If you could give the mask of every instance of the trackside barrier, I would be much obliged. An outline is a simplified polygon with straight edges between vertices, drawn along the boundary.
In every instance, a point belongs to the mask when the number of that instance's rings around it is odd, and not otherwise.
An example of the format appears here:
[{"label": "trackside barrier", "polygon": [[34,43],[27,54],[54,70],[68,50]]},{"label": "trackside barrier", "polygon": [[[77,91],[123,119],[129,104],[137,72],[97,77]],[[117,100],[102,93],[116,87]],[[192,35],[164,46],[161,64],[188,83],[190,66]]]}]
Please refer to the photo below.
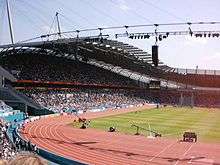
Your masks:
[{"label": "trackside barrier", "polygon": [[58,164],[65,165],[87,165],[67,158],[51,153],[43,149],[39,148],[38,149],[38,154],[44,158],[49,160]]},{"label": "trackside barrier", "polygon": [[[54,154],[46,150],[39,147],[37,147],[37,154],[46,159],[52,162],[63,165],[86,165],[86,164],[73,160],[66,158],[65,157]],[[53,115],[41,116],[34,117],[32,118],[27,120],[26,123],[29,122],[30,122],[41,119],[42,118],[46,118],[50,117],[59,116],[59,114],[51,114]],[[21,139],[27,142],[26,140],[21,137],[18,131],[18,126],[15,130],[16,136],[17,136]]]}]

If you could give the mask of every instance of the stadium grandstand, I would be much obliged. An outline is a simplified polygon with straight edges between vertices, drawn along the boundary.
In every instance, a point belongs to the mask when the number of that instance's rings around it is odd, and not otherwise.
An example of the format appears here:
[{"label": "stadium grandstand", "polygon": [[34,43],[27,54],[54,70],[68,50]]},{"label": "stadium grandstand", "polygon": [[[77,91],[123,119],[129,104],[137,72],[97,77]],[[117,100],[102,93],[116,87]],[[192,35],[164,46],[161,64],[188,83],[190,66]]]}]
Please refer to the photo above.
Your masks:
[{"label": "stadium grandstand", "polygon": [[[30,87],[61,87],[65,88],[69,86],[83,88],[87,87],[92,88],[125,89],[136,90],[146,96],[146,101],[150,98],[157,103],[179,105],[191,105],[218,107],[220,104],[218,100],[219,92],[218,92],[219,76],[217,71],[213,71],[212,75],[203,73],[199,70],[189,70],[184,73],[180,70],[169,67],[160,62],[158,67],[154,67],[151,60],[145,60],[141,59],[143,54],[147,57],[151,57],[147,52],[119,42],[106,40],[101,40],[98,38],[87,39],[89,38],[83,38],[81,39],[57,40],[55,44],[54,41],[39,42],[28,44],[32,48],[28,48],[26,43],[23,48],[20,46],[24,44],[18,44],[15,49],[9,50],[5,48],[2,51],[5,55],[1,57],[1,65],[18,79],[12,86],[19,88]],[[77,55],[68,54],[68,50],[76,51],[76,43],[78,48]],[[152,88],[159,88],[159,90],[152,90]],[[54,44],[58,45],[54,49]],[[58,53],[63,51],[63,55]],[[166,93],[171,96],[166,97]]]},{"label": "stadium grandstand", "polygon": [[[10,42],[0,44],[0,153],[0,164],[38,164],[47,164],[46,158],[49,164],[102,164],[106,161],[106,164],[169,164],[194,163],[194,159],[202,159],[200,163],[195,161],[195,164],[220,164],[218,144],[210,150],[209,145],[183,143],[179,139],[173,143],[173,139],[180,136],[179,130],[189,135],[195,135],[197,140],[197,134],[190,131],[194,129],[209,140],[218,139],[218,129],[215,123],[204,124],[207,115],[213,115],[220,107],[220,70],[204,69],[185,69],[167,64],[161,56],[159,50],[161,42],[170,37],[189,36],[193,38],[220,38],[220,31],[211,29],[194,30],[193,27],[202,26],[210,27],[218,26],[220,22],[215,21],[203,22],[196,21],[189,22],[185,21],[159,24],[150,22],[146,24],[147,18],[131,7],[125,5],[129,2],[121,1],[117,4],[112,0],[107,0],[111,7],[118,7],[125,12],[132,13],[137,16],[131,18],[146,20],[143,24],[100,26],[93,28],[77,28],[77,30],[66,30],[66,26],[61,24],[61,18],[69,19],[63,14],[56,11],[50,27],[44,27],[48,31],[36,37],[25,40],[21,36],[17,42],[14,37],[11,9],[22,13],[24,12],[16,9],[16,3],[29,6],[34,10],[38,8],[25,0],[15,3],[13,7],[10,7],[10,0],[6,0],[0,6],[7,15],[7,19],[9,26]],[[82,3],[92,8],[102,16],[106,16],[102,20],[108,19],[115,23],[117,19],[116,15],[112,16],[99,7],[83,1]],[[133,41],[140,39],[151,39],[150,50],[137,45]],[[166,138],[173,134],[171,139],[153,140],[164,135],[158,131],[162,127]],[[75,15],[86,21],[88,27],[95,17],[88,19],[83,16],[79,16],[76,11]],[[191,116],[201,112],[202,119],[197,116],[195,121],[191,121],[186,117]],[[156,9],[161,9],[145,0],[141,0],[142,5],[147,4]],[[135,135],[141,135],[141,137],[127,135],[135,126],[136,130]],[[56,0],[55,4],[59,4],[60,9],[68,4]],[[149,133],[148,140],[138,131],[143,131]],[[162,8],[162,12],[174,17],[179,18]],[[41,8],[49,5],[39,0]],[[175,121],[169,116],[170,112],[174,113]],[[182,141],[192,142],[189,136]],[[181,151],[181,155],[175,154],[175,150]],[[194,146],[198,147],[190,154],[191,150]],[[177,109],[181,109],[183,113],[179,114]],[[189,58],[190,54],[180,58]],[[165,126],[160,125],[165,122],[169,124]],[[165,118],[162,117],[161,113],[165,113]],[[39,16],[37,19],[47,19]],[[189,122],[191,127],[185,127]],[[111,159],[105,160],[112,154]],[[144,29],[144,32],[140,32],[140,28]],[[103,128],[110,132],[103,132]],[[96,132],[95,128],[102,129]],[[169,132],[164,132],[170,129],[174,129]],[[182,118],[187,118],[183,123]],[[72,5],[76,2],[68,2]],[[204,126],[203,130],[198,128]],[[148,145],[150,149],[146,152]],[[207,153],[209,148],[211,154]],[[164,109],[168,111],[158,111]],[[177,146],[173,150],[172,146]],[[117,122],[120,118],[121,123]],[[145,114],[146,110],[149,114]]]}]

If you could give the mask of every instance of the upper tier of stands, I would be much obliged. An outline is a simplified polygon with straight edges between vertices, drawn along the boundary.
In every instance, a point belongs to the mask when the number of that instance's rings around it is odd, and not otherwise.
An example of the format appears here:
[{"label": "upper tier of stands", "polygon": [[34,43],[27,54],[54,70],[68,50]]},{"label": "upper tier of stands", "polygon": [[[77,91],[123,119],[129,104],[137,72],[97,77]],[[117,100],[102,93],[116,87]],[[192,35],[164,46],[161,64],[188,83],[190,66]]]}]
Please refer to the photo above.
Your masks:
[{"label": "upper tier of stands", "polygon": [[[105,39],[101,42],[99,38],[94,40],[83,38],[78,39],[75,38],[71,39],[66,39],[51,41],[27,43],[19,43],[10,48],[10,45],[1,46],[3,50],[0,52],[1,58],[0,66],[8,67],[10,71],[13,68],[19,71],[21,70],[20,79],[25,79],[29,78],[35,80],[42,80],[73,81],[77,81],[89,83],[96,83],[122,85],[134,85],[132,81],[127,78],[93,66],[84,63],[76,62],[79,64],[67,64],[70,62],[64,62],[64,58],[69,59],[75,59],[76,56],[85,60],[93,59],[104,62],[113,66],[118,66],[124,69],[150,77],[166,81],[173,84],[178,83],[177,86],[181,86],[190,85],[204,87],[215,87],[220,88],[220,78],[219,71],[211,72],[207,70],[202,75],[199,69],[195,71],[196,74],[192,74],[193,72],[184,73],[179,69],[172,68],[160,62],[158,68],[152,66],[151,55],[148,53],[138,48],[131,45],[116,41],[108,40]],[[37,59],[27,60],[32,58],[26,58],[28,56],[40,55],[41,53],[44,54],[44,60],[34,60]],[[53,56],[57,59],[63,57],[56,61],[52,60],[47,61],[47,66],[44,62],[52,57],[48,56]],[[25,58],[15,57],[15,54],[26,54]],[[10,58],[14,58],[14,60],[9,60]],[[98,78],[100,82],[97,82]]]},{"label": "upper tier of stands", "polygon": [[[159,62],[158,70],[159,69],[161,69],[161,71],[154,74],[153,76],[176,82],[185,84],[190,85],[205,87],[213,87],[220,88],[220,73],[219,71],[203,70],[197,70],[199,69],[191,70],[185,70],[177,68],[172,68],[166,65],[161,62]],[[123,49],[124,50],[135,57],[142,61],[152,64],[151,55],[148,53],[138,48],[131,45],[125,44],[124,43],[115,41],[108,40],[103,43],[108,44],[114,47]],[[166,73],[162,72],[165,71]]]},{"label": "upper tier of stands", "polygon": [[117,74],[104,69],[93,66],[79,61],[64,59],[65,58],[54,57],[42,55],[29,55],[16,55],[4,57],[0,62],[2,66],[14,74],[18,79],[23,80],[31,80],[52,81],[56,81],[77,82],[87,84],[102,84],[122,86],[136,86],[136,83],[132,80],[123,76]]},{"label": "upper tier of stands", "polygon": [[220,88],[220,75],[212,75],[196,74],[185,74],[171,73],[167,73],[167,79],[169,79],[169,80],[184,84],[189,85],[197,86],[202,87],[209,87]]},{"label": "upper tier of stands", "polygon": [[97,42],[95,45],[87,44],[83,45],[87,48],[92,49],[98,50],[97,49],[107,50],[112,49],[112,52],[116,53],[116,50],[122,50],[119,52],[123,52],[125,57],[127,57],[127,59],[132,59],[134,63],[129,63],[129,62],[123,59],[123,62],[119,63],[112,58],[105,57],[105,59],[101,56],[95,56],[101,60],[106,60],[106,64],[108,62],[113,64],[122,66],[124,68],[128,69],[144,74],[149,75],[154,78],[158,78],[178,83],[182,86],[181,84],[185,84],[194,86],[207,87],[213,87],[220,88],[220,72],[218,71],[202,70],[189,70],[183,73],[183,69],[173,68],[163,64],[160,60],[158,68],[152,66],[151,54],[148,53],[138,48],[131,45],[116,41],[108,40],[104,40],[103,43]]}]

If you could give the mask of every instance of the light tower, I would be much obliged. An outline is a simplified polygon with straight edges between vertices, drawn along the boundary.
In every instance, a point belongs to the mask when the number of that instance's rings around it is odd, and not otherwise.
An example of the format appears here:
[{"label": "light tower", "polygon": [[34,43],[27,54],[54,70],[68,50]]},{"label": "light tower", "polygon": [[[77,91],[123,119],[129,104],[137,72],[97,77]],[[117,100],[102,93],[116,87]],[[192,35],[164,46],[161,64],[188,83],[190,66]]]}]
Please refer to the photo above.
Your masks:
[{"label": "light tower", "polygon": [[7,12],[9,27],[10,33],[11,43],[14,44],[14,37],[12,23],[11,15],[9,2],[10,1],[6,0]]},{"label": "light tower", "polygon": [[56,16],[57,22],[58,34],[60,38],[61,36],[61,29],[59,19],[59,15],[58,17],[59,13],[57,12],[56,11]]}]

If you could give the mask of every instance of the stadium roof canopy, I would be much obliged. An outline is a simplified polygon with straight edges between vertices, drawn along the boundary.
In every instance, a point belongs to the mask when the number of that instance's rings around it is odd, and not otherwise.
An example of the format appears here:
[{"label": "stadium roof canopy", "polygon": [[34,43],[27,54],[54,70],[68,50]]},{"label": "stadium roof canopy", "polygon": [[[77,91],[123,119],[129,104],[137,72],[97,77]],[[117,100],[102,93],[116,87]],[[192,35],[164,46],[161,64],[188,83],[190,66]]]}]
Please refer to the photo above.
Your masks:
[{"label": "stadium roof canopy", "polygon": [[[0,45],[0,57],[9,55],[14,54],[21,54],[25,53],[32,54],[42,54],[54,56],[61,57],[74,60],[76,59],[80,59],[84,61],[92,60],[101,61],[107,64],[111,64],[112,66],[119,67],[125,69],[151,77],[165,79],[166,81],[166,74],[163,73],[172,72],[176,72],[184,74],[188,71],[170,67],[166,65],[160,61],[158,67],[154,67],[152,63],[152,57],[149,53],[138,48],[134,46],[113,40],[109,40],[105,38],[100,38],[100,36],[96,36],[94,37],[69,38],[46,41],[18,43],[11,45]],[[192,70],[191,73],[199,73],[199,71]],[[218,71],[213,71],[213,74],[218,74]]]},{"label": "stadium roof canopy", "polygon": [[167,66],[160,62],[158,68],[155,68],[152,64],[151,54],[131,45],[125,44],[121,42],[110,40],[104,39],[100,41],[100,38],[72,38],[70,39],[61,39],[50,41],[35,42],[25,43],[19,43],[12,45],[4,45],[0,46],[0,56],[6,56],[11,54],[30,53],[42,53],[48,55],[58,56],[70,59],[81,58],[85,60],[92,59],[96,59],[96,60],[111,64],[115,66],[119,66],[123,68],[149,75],[154,71],[162,70],[165,71],[170,71],[174,69]]}]

